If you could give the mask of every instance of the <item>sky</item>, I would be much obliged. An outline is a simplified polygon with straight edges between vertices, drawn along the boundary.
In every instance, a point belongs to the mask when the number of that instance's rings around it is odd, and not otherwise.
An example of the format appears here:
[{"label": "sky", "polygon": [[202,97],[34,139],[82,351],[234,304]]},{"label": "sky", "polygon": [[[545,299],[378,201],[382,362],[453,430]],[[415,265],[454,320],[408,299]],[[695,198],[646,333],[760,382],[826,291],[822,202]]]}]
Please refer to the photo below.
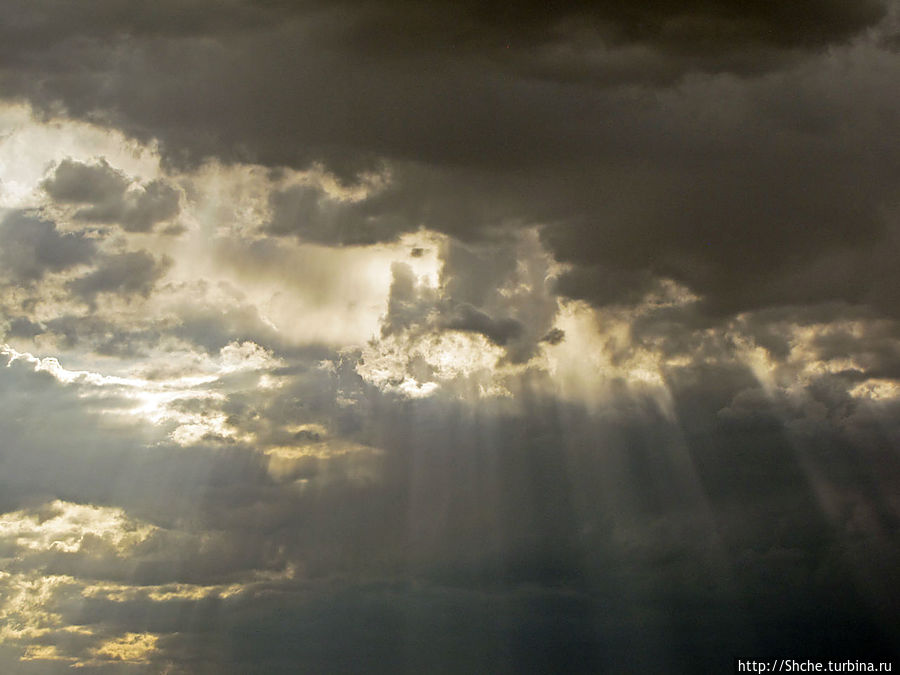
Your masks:
[{"label": "sky", "polygon": [[731,672],[734,658],[888,659],[900,652],[900,4],[893,0],[710,0],[572,1],[250,0],[4,0],[0,5],[0,672],[17,675],[134,674]]}]

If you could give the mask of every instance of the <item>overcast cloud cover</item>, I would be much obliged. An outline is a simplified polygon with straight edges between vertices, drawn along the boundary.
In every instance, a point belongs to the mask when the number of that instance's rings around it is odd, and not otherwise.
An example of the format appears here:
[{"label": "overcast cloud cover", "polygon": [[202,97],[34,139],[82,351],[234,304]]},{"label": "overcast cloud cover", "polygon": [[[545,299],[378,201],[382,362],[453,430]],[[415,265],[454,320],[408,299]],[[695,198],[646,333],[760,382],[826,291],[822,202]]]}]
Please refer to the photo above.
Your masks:
[{"label": "overcast cloud cover", "polygon": [[730,672],[733,657],[887,660],[900,652],[900,7],[895,0],[468,2],[228,0],[91,1],[3,0],[0,20],[0,672],[30,674]]}]

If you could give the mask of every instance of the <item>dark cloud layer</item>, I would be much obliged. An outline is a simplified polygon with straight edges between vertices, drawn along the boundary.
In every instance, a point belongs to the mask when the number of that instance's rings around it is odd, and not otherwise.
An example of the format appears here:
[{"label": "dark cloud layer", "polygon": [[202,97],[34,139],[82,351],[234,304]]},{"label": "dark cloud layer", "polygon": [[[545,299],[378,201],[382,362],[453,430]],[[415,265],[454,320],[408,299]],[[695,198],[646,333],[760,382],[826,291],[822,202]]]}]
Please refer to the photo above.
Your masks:
[{"label": "dark cloud layer", "polygon": [[[826,2],[766,4],[731,2],[649,2],[627,6],[614,2],[589,2],[577,1],[550,4],[526,1],[509,3],[438,3],[428,12],[416,11],[414,3],[358,3],[369,10],[363,14],[394,28],[397,43],[387,39],[367,41],[372,47],[395,50],[410,45],[422,50],[435,49],[435,39],[440,47],[500,47],[552,43],[563,37],[572,39],[575,27],[593,29],[612,44],[645,43],[665,51],[702,54],[744,49],[749,46],[766,45],[781,48],[807,48],[845,39],[878,21],[886,13],[884,4],[877,2]],[[366,45],[364,32],[360,31],[357,38]]]},{"label": "dark cloud layer", "polygon": [[[41,3],[7,6],[8,50],[16,56],[1,73],[6,89],[42,110],[110,123],[142,139],[159,139],[165,157],[175,165],[210,157],[303,167],[319,161],[351,183],[359,171],[396,163],[395,185],[354,204],[335,202],[306,187],[272,195],[273,218],[266,230],[324,243],[358,244],[391,239],[422,224],[468,238],[499,224],[523,222],[548,226],[547,240],[559,258],[583,267],[559,283],[560,292],[599,303],[627,301],[652,287],[654,277],[672,277],[707,298],[712,312],[837,300],[869,304],[887,313],[897,306],[893,292],[870,294],[875,277],[889,276],[896,245],[897,132],[896,58],[864,34],[887,16],[888,3],[823,1],[810,3],[668,2],[481,5],[449,3],[423,8],[406,3],[244,4],[131,14],[112,1],[74,18]],[[99,202],[82,210],[81,215],[140,231],[177,210],[177,197],[163,183],[151,183],[128,209]],[[74,168],[64,163],[58,190]]]}]

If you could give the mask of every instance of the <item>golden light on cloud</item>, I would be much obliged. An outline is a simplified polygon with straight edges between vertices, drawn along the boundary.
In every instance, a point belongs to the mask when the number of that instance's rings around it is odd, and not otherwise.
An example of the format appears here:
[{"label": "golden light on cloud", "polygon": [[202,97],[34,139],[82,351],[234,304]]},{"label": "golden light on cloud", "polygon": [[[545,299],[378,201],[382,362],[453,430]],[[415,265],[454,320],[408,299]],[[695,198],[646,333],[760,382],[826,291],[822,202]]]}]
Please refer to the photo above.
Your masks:
[{"label": "golden light on cloud", "polygon": [[428,334],[420,336],[390,336],[369,343],[362,351],[362,358],[356,370],[367,381],[386,391],[394,392],[406,398],[425,398],[444,388],[453,395],[468,396],[474,394],[476,398],[483,396],[502,396],[509,395],[502,383],[503,371],[498,365],[504,350],[490,342],[482,335],[448,331],[438,335]]},{"label": "golden light on cloud", "polygon": [[146,663],[150,655],[155,651],[159,636],[151,633],[127,633],[117,638],[111,639],[92,650],[99,660],[107,659],[132,663]]},{"label": "golden light on cloud", "polygon": [[154,526],[132,520],[119,508],[93,506],[56,500],[36,510],[8,512],[0,515],[0,541],[6,541],[20,549],[38,551],[56,551],[71,553],[79,551],[87,539],[98,540],[108,545],[120,555],[125,554],[129,549],[147,539],[156,530]]},{"label": "golden light on cloud", "polygon": [[873,378],[862,383],[851,389],[848,393],[857,398],[869,399],[875,401],[894,401],[900,399],[900,386],[894,380],[879,379]]},{"label": "golden light on cloud", "polygon": [[57,593],[78,585],[70,575],[42,575],[0,572],[0,582],[3,586],[4,593],[0,605],[0,643],[29,641],[45,635],[60,624],[62,616],[55,609],[55,600]]},{"label": "golden light on cloud", "polygon": [[23,661],[48,660],[55,661],[66,661],[71,662],[77,660],[73,657],[61,654],[55,645],[29,645],[20,658]]}]

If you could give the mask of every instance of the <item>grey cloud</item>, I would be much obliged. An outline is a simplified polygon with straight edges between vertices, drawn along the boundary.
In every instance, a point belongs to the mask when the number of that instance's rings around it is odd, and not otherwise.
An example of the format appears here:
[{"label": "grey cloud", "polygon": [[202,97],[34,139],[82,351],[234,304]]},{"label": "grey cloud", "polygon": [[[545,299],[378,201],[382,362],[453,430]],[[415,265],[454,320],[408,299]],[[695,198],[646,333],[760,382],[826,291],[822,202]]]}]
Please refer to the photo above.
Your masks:
[{"label": "grey cloud", "polygon": [[395,239],[399,234],[416,229],[419,224],[402,212],[407,206],[395,199],[392,191],[377,194],[359,202],[344,202],[330,197],[315,187],[299,186],[271,194],[270,204],[273,214],[272,220],[265,227],[266,232],[276,235],[293,234],[305,241],[335,245],[353,245],[368,244]]},{"label": "grey cloud", "polygon": [[553,283],[544,252],[535,236],[527,233],[510,241],[465,244],[451,239],[440,253],[444,263],[441,274],[441,288],[445,298],[438,324],[445,327],[480,332],[494,343],[505,347],[508,358],[514,362],[525,362],[536,353],[540,341],[552,327],[557,310],[556,300],[551,291]]},{"label": "grey cloud", "polygon": [[564,341],[565,337],[565,331],[555,327],[546,333],[541,339],[542,342],[545,342],[551,345],[557,345]]},{"label": "grey cloud", "polygon": [[120,171],[113,168],[104,160],[92,165],[66,159],[57,166],[52,175],[41,184],[50,197],[58,202],[90,205],[77,210],[74,218],[88,222],[120,224],[127,232],[147,232],[157,223],[171,219],[179,213],[179,193],[163,179],[150,181],[134,189],[130,189],[131,181]]},{"label": "grey cloud", "polygon": [[87,349],[98,354],[121,357],[135,357],[145,355],[162,339],[162,331],[152,326],[131,326],[117,323],[114,317],[106,318],[93,314],[85,316],[74,314],[62,314],[46,321],[41,327],[40,334],[51,334],[56,340],[58,345],[65,350],[76,350]]},{"label": "grey cloud", "polygon": [[[144,185],[141,192],[131,200],[127,199],[132,195],[126,195],[126,207],[118,220],[126,230],[144,232],[152,228],[156,223],[173,218],[179,211],[179,196],[177,191],[165,182],[160,180],[155,180]],[[164,233],[179,234],[180,230],[176,228],[164,231]]]},{"label": "grey cloud", "polygon": [[565,272],[555,281],[554,290],[559,294],[569,298],[586,300],[596,306],[601,307],[613,304],[634,305],[652,291],[659,289],[660,280],[647,270],[636,270],[609,265],[593,265],[591,266],[578,266]]},{"label": "grey cloud", "polygon": [[[103,463],[112,444],[92,433],[90,422],[85,419],[85,402],[80,402],[73,387],[64,387],[48,373],[34,371],[34,366],[15,360],[2,370],[0,381],[0,395],[5,413],[0,423],[5,441],[2,451],[2,462],[7,469],[2,502],[4,512],[14,510],[28,503],[50,501],[53,495],[79,494],[82,501],[102,502],[98,493],[110,486],[94,484],[99,466],[86,471],[82,468],[88,464],[101,464],[105,470],[112,469],[115,462]],[[73,470],[59,471],[61,467],[74,460],[73,449],[80,441],[86,451]],[[47,418],[35,405],[35,401],[42,401],[55,413]],[[124,448],[140,442],[133,438]]]},{"label": "grey cloud", "polygon": [[7,336],[13,338],[31,338],[44,332],[45,328],[39,323],[34,322],[23,316],[11,318],[6,333]]},{"label": "grey cloud", "polygon": [[101,203],[119,200],[130,183],[122,173],[114,169],[104,160],[94,166],[66,159],[57,166],[52,176],[43,182],[42,186],[53,199],[65,203],[83,203],[88,202]]},{"label": "grey cloud", "polygon": [[97,267],[91,272],[70,282],[69,287],[73,293],[92,305],[100,293],[110,293],[127,297],[137,295],[147,297],[171,264],[171,260],[165,257],[158,259],[147,251],[137,251],[107,255],[99,259]]},{"label": "grey cloud", "polygon": [[461,242],[451,240],[442,249],[440,255],[444,263],[441,274],[441,285],[446,295],[460,302],[481,306],[496,295],[500,286],[516,272],[517,258],[510,239],[506,239],[492,245],[467,245]]},{"label": "grey cloud", "polygon": [[499,346],[504,346],[512,339],[521,335],[523,331],[523,325],[514,319],[508,318],[495,319],[488,315],[467,304],[460,304],[455,307],[444,317],[439,325],[441,328],[459,331],[480,333]]},{"label": "grey cloud", "polygon": [[216,352],[232,341],[249,339],[257,343],[285,347],[281,343],[284,339],[262,320],[258,308],[249,303],[235,303],[225,308],[218,307],[205,302],[184,302],[177,306],[178,325],[170,329],[171,333],[196,345],[209,352]]},{"label": "grey cloud", "polygon": [[0,260],[3,264],[4,272],[13,282],[36,282],[49,272],[59,272],[83,264],[91,262],[97,252],[94,242],[77,233],[62,233],[57,229],[55,224],[27,211],[13,211],[5,215],[0,223],[0,234],[2,234],[2,246],[0,246]]}]

